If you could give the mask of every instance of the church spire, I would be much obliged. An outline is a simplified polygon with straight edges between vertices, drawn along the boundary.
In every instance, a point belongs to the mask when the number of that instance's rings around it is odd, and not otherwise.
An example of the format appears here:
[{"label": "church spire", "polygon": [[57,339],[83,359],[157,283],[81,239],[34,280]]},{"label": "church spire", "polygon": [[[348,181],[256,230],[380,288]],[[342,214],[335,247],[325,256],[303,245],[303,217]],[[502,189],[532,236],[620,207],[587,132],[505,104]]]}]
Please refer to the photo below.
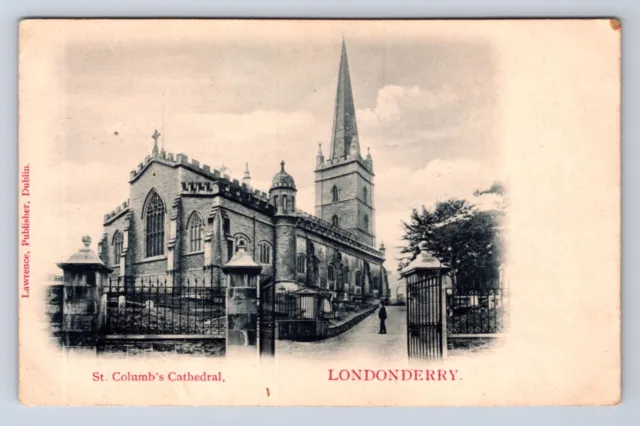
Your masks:
[{"label": "church spire", "polygon": [[345,40],[343,37],[342,45],[335,106],[333,130],[331,145],[330,155],[332,159],[339,158],[344,158],[349,155],[360,155],[354,102],[350,77]]}]

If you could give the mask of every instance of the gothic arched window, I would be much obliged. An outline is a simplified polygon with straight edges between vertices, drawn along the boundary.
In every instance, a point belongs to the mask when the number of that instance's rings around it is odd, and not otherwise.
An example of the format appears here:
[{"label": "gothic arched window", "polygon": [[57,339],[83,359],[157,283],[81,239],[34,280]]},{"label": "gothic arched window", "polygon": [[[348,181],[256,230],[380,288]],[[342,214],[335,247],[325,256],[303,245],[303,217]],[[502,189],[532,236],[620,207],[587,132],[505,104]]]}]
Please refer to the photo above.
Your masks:
[{"label": "gothic arched window", "polygon": [[368,192],[366,187],[364,187],[363,190],[363,201],[366,203],[368,203],[368,195],[367,191]]},{"label": "gothic arched window", "polygon": [[365,215],[364,218],[364,229],[367,231],[369,231],[369,219],[368,215]]},{"label": "gothic arched window", "polygon": [[283,195],[283,213],[287,213],[288,211],[288,199],[287,195]]},{"label": "gothic arched window", "polygon": [[189,252],[193,253],[203,250],[202,243],[203,236],[203,232],[204,228],[202,219],[198,213],[194,212],[191,216],[188,222],[187,228],[189,233]]},{"label": "gothic arched window", "polygon": [[114,251],[114,259],[113,264],[118,264],[120,263],[120,259],[123,249],[123,235],[118,229],[114,234],[113,238],[112,243]]},{"label": "gothic arched window", "polygon": [[306,258],[303,254],[299,254],[297,257],[297,272],[300,273],[305,273],[306,271]]},{"label": "gothic arched window", "polygon": [[339,219],[337,215],[334,215],[332,218],[332,226],[337,227],[339,226]]},{"label": "gothic arched window", "polygon": [[145,210],[145,224],[146,236],[145,240],[146,244],[146,257],[158,256],[164,254],[164,246],[165,210],[163,201],[158,194],[154,191],[149,198]]},{"label": "gothic arched window", "polygon": [[264,241],[259,243],[259,263],[264,264],[271,264],[271,253],[272,249],[270,244],[268,242]]},{"label": "gothic arched window", "polygon": [[334,185],[332,188],[331,193],[332,191],[332,202],[337,202],[339,199],[339,195],[337,186]]}]

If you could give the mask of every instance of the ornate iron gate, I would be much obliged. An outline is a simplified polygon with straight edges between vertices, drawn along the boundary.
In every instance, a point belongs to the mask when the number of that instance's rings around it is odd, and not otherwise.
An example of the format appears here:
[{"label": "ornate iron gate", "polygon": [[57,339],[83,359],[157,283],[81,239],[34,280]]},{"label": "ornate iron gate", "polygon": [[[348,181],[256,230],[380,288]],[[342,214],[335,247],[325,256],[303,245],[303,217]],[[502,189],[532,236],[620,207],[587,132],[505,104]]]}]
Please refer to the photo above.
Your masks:
[{"label": "ornate iron gate", "polygon": [[258,338],[259,353],[261,357],[268,356],[275,356],[275,287],[273,279],[268,279],[260,283],[258,309],[258,326],[259,340]]},{"label": "ornate iron gate", "polygon": [[427,276],[419,274],[407,276],[407,342],[409,358],[432,360],[443,358],[446,342],[445,318],[443,314],[443,299],[442,278],[440,274]]}]

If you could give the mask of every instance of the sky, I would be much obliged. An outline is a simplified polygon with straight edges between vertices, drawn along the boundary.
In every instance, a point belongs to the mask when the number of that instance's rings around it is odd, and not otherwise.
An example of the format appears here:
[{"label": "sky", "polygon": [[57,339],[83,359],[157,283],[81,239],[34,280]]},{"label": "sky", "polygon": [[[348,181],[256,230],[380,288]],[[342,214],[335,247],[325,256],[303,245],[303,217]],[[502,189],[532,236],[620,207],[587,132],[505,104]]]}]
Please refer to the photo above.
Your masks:
[{"label": "sky", "polygon": [[52,232],[63,233],[59,258],[66,257],[79,247],[81,235],[90,234],[95,244],[102,232],[102,216],[128,198],[128,175],[152,150],[154,129],[162,132],[161,143],[168,152],[182,153],[214,168],[227,167],[232,177],[240,180],[247,162],[253,178],[253,186],[267,192],[282,159],[297,184],[299,209],[314,213],[314,166],[319,143],[327,157],[330,144],[342,35],[346,40],[362,156],[370,149],[374,166],[377,242],[383,241],[388,248],[387,269],[395,272],[397,247],[402,244],[401,220],[407,220],[413,208],[454,197],[470,198],[473,190],[486,188],[497,178],[496,106],[498,101],[495,54],[490,45],[474,37],[456,38],[435,35],[419,38],[386,37],[382,34],[354,35],[345,32],[317,39],[310,36],[269,39],[223,38],[148,41],[113,37],[103,42],[76,40],[65,47],[61,73],[63,136],[56,141],[59,160],[52,167],[50,177],[58,183],[60,201],[51,213]]}]

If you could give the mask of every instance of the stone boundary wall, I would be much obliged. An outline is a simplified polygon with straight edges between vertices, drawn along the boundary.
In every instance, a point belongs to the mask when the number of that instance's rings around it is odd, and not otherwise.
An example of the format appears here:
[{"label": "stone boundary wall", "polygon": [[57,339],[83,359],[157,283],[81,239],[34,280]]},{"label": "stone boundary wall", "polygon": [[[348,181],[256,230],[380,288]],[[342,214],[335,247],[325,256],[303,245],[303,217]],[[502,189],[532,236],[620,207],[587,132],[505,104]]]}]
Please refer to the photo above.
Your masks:
[{"label": "stone boundary wall", "polygon": [[329,335],[326,337],[334,337],[339,335],[345,332],[354,327],[361,322],[367,317],[373,313],[379,308],[376,304],[370,308],[342,323],[329,327]]},{"label": "stone boundary wall", "polygon": [[377,310],[378,306],[376,305],[339,324],[330,326],[327,320],[302,320],[298,319],[290,320],[276,320],[276,335],[278,340],[305,341],[319,341],[338,336],[354,327]]}]

